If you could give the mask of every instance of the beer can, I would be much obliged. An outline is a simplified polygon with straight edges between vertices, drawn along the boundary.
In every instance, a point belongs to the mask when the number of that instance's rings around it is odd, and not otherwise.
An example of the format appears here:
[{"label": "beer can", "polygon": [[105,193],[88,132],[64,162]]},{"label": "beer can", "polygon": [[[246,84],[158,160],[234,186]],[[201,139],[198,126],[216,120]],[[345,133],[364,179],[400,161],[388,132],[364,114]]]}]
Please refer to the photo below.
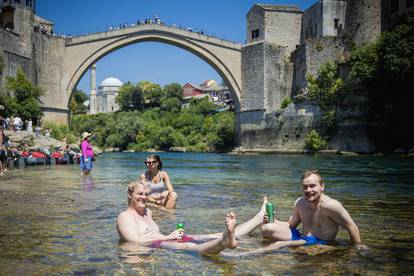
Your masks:
[{"label": "beer can", "polygon": [[180,229],[184,229],[184,224],[182,223],[177,223],[176,225],[176,229],[179,230]]},{"label": "beer can", "polygon": [[266,203],[266,212],[268,219],[269,222],[274,222],[274,207],[272,203],[271,202],[267,202],[269,203]]}]

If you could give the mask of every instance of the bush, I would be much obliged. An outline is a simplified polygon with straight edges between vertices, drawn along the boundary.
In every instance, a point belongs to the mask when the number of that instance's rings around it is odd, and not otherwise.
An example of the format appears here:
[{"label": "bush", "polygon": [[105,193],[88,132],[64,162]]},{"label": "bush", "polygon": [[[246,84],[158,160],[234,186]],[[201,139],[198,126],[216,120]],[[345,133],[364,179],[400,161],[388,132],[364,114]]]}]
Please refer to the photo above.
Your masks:
[{"label": "bush", "polygon": [[50,135],[53,139],[54,138],[58,140],[63,140],[63,138],[66,138],[68,143],[72,144],[76,144],[79,143],[79,138],[72,133],[67,125],[63,125],[49,122],[45,122],[43,126],[43,130],[47,129],[48,127],[51,131]]},{"label": "bush", "polygon": [[281,105],[281,109],[285,109],[291,102],[292,104],[292,99],[287,97],[288,98],[284,98]]},{"label": "bush", "polygon": [[305,139],[306,147],[314,152],[317,152],[321,150],[326,148],[327,144],[327,142],[316,130],[312,129],[307,135]]}]

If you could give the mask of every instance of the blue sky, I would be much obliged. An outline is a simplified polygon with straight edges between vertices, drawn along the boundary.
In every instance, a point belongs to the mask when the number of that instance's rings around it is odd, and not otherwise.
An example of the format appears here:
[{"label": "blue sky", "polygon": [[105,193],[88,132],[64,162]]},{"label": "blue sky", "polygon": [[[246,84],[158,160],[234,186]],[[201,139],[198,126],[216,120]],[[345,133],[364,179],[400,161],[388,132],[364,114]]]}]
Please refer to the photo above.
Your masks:
[{"label": "blue sky", "polygon": [[[104,31],[111,25],[128,24],[134,23],[138,19],[153,18],[156,14],[167,24],[173,24],[200,29],[207,33],[221,38],[243,43],[246,38],[246,23],[245,16],[255,3],[261,3],[291,5],[296,5],[305,10],[317,0],[282,0],[278,1],[224,0],[205,0],[201,1],[193,0],[67,0],[63,1],[49,0],[36,0],[36,13],[40,16],[53,22],[55,33],[76,35]],[[148,80],[163,85],[173,82],[177,82],[183,85],[187,82],[199,84],[208,79],[214,79],[220,83],[221,78],[212,67],[196,56],[180,48],[170,45],[152,42],[144,42],[122,48],[99,60],[97,64],[97,82],[98,86],[106,77],[116,77],[123,82],[130,81],[135,83],[141,80]],[[87,72],[79,83],[77,88],[89,93],[89,72]]]}]

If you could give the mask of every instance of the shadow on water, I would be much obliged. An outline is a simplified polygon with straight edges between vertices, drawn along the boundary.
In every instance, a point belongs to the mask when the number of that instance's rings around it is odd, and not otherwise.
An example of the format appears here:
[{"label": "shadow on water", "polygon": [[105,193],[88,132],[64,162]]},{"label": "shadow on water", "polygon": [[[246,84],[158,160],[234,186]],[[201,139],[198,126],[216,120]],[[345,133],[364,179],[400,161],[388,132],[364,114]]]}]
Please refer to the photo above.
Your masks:
[{"label": "shadow on water", "polygon": [[0,180],[0,194],[2,198],[0,213],[0,271],[4,274],[22,275],[33,274],[172,274],[224,274],[228,275],[253,274],[412,274],[414,270],[411,265],[414,260],[414,217],[411,212],[414,199],[414,162],[413,158],[379,157],[305,156],[299,155],[262,155],[236,156],[223,154],[161,153],[164,167],[168,172],[179,197],[176,211],[170,212],[153,210],[153,215],[163,233],[170,233],[177,222],[185,223],[187,233],[215,233],[224,231],[224,215],[231,210],[237,212],[239,222],[249,219],[256,213],[261,204],[261,199],[265,194],[276,205],[276,216],[285,221],[290,215],[293,203],[300,195],[300,176],[305,169],[319,169],[325,177],[327,194],[341,201],[359,226],[363,240],[369,246],[370,250],[358,250],[348,244],[348,234],[342,230],[338,233],[338,243],[334,246],[319,246],[287,248],[259,256],[247,256],[231,255],[263,247],[260,231],[256,230],[252,235],[241,239],[237,250],[224,250],[225,254],[217,256],[203,256],[190,252],[143,248],[136,245],[119,243],[115,222],[117,216],[127,205],[126,189],[128,182],[144,171],[145,153],[108,153],[100,156],[90,176],[80,177],[78,166],[40,166],[11,171],[4,180]]}]

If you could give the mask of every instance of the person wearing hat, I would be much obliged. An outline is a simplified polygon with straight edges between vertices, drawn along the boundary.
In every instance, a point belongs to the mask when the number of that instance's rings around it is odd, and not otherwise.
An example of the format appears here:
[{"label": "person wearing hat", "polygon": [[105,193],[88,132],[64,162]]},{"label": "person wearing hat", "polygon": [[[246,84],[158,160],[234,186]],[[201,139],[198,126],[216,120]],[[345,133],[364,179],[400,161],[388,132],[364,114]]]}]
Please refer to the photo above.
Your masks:
[{"label": "person wearing hat", "polygon": [[81,175],[88,175],[92,169],[92,165],[94,157],[94,153],[91,145],[89,142],[89,138],[91,134],[87,132],[83,132],[81,136],[81,143],[80,147],[82,152],[82,155],[80,159],[80,165],[81,171],[82,169]]}]

